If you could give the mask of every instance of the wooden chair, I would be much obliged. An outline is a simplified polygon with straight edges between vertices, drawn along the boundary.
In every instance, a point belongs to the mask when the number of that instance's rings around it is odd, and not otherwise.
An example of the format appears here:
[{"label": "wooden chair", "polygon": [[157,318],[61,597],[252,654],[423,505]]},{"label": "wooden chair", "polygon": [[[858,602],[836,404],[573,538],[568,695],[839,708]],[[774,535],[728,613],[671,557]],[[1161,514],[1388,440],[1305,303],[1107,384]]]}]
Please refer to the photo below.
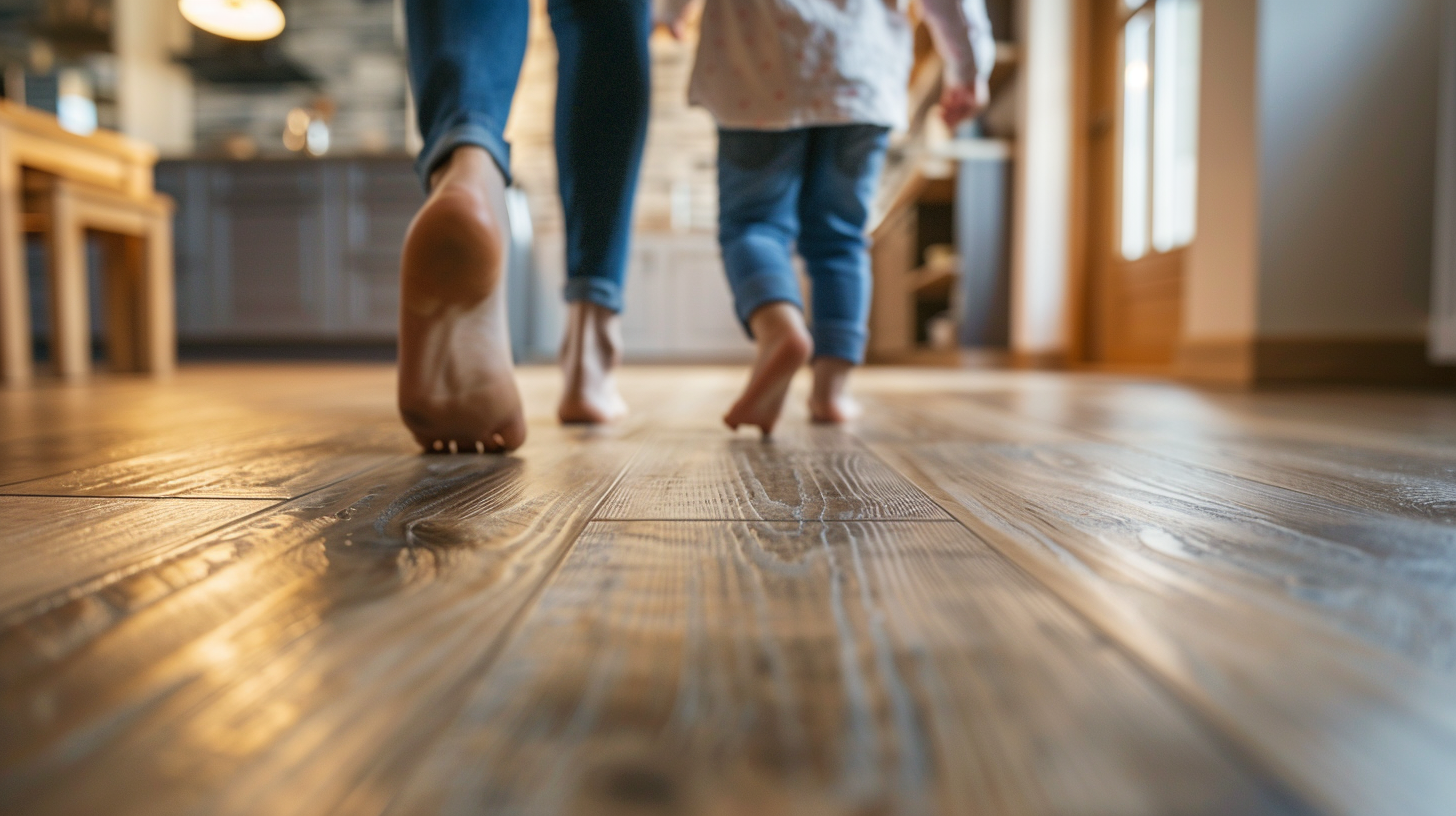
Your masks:
[{"label": "wooden chair", "polygon": [[140,197],[40,172],[25,173],[23,217],[25,231],[44,235],[50,296],[52,356],[56,373],[68,378],[86,376],[91,366],[89,299],[85,249],[88,230],[103,235],[104,279],[108,359],[113,370],[166,374],[175,368],[176,350],[171,220],[173,205],[169,197],[155,193]]}]

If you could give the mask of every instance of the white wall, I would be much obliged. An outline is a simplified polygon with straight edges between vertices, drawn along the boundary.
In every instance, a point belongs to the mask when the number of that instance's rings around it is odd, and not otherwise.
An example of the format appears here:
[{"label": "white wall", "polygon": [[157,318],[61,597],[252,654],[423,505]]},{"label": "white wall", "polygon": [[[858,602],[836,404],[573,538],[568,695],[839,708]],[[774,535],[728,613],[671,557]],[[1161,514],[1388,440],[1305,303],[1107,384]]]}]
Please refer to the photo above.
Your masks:
[{"label": "white wall", "polygon": [[1016,160],[1016,184],[1012,256],[1013,275],[1011,344],[1013,352],[1027,356],[1064,353],[1067,339],[1067,293],[1072,185],[1074,14],[1073,0],[1024,0],[1022,4],[1021,117],[1017,131],[1023,136]]},{"label": "white wall", "polygon": [[192,150],[194,142],[194,97],[191,79],[186,69],[172,61],[173,55],[187,50],[190,40],[188,25],[181,17],[175,0],[116,0],[114,38],[118,67],[118,103],[121,128],[126,135],[151,143],[164,155],[186,154]]},{"label": "white wall", "polygon": [[[1260,4],[1258,70],[1261,167],[1258,332],[1265,337],[1423,337],[1428,319],[1432,256],[1440,0],[1265,0]],[[1205,167],[1202,178],[1217,179],[1217,169]],[[1212,9],[1229,0],[1204,4]]]},{"label": "white wall", "polygon": [[1198,221],[1196,238],[1186,255],[1183,331],[1185,342],[1216,341],[1250,337],[1255,333],[1259,275],[1259,123],[1257,67],[1260,0],[1205,0],[1202,11],[1201,80],[1199,147]]}]

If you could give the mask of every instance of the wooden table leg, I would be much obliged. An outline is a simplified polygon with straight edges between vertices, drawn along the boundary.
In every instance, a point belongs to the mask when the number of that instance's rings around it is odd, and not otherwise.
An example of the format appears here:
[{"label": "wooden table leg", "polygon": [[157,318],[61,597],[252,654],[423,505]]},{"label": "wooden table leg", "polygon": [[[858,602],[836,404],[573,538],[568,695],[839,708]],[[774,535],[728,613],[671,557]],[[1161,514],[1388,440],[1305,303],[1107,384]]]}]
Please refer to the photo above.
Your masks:
[{"label": "wooden table leg", "polygon": [[167,212],[159,213],[153,218],[145,239],[145,268],[141,270],[140,287],[139,336],[142,353],[139,363],[143,371],[156,375],[167,375],[175,369],[177,352],[173,244],[170,207]]},{"label": "wooden table leg", "polygon": [[69,378],[83,377],[90,372],[91,345],[84,228],[76,216],[74,199],[63,186],[58,186],[50,197],[49,229],[46,233],[52,321],[52,361],[57,374]]},{"label": "wooden table leg", "polygon": [[33,373],[28,293],[21,214],[20,167],[13,161],[6,134],[0,131],[0,380],[7,384],[23,384],[29,381]]},{"label": "wooden table leg", "polygon": [[143,370],[144,345],[140,335],[139,314],[141,310],[142,282],[145,271],[145,243],[143,239],[129,235],[101,233],[105,271],[103,292],[106,314],[107,355],[111,371],[129,372]]}]

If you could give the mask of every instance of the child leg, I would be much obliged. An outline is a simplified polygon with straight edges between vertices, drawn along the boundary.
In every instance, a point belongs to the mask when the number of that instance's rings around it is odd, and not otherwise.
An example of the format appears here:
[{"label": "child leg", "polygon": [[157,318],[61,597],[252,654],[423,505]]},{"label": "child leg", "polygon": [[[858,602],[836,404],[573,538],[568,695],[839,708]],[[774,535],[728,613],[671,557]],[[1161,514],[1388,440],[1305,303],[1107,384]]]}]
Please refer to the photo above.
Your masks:
[{"label": "child leg", "polygon": [[781,413],[793,376],[809,359],[812,349],[811,340],[799,306],[780,301],[765,305],[755,311],[750,320],[757,350],[755,362],[749,381],[739,398],[724,416],[724,423],[735,431],[741,425],[758,426],[765,437],[770,435]]},{"label": "child leg", "polygon": [[780,132],[721,130],[719,136],[719,237],[725,270],[734,295],[736,313],[758,348],[755,365],[745,390],[723,419],[728,426],[755,425],[767,436],[776,423],[794,373],[809,359],[810,338],[804,323],[800,293],[792,262],[792,246],[799,228],[797,206],[800,193],[807,140],[805,131]]},{"label": "child leg", "polygon": [[812,285],[812,331],[814,343],[814,385],[810,400],[811,419],[818,422],[845,422],[858,413],[858,407],[845,392],[850,369],[863,362],[871,288],[871,276],[865,227],[883,163],[888,137],[887,128],[867,125],[810,128],[803,188],[799,203],[800,230],[798,249],[805,261]]}]

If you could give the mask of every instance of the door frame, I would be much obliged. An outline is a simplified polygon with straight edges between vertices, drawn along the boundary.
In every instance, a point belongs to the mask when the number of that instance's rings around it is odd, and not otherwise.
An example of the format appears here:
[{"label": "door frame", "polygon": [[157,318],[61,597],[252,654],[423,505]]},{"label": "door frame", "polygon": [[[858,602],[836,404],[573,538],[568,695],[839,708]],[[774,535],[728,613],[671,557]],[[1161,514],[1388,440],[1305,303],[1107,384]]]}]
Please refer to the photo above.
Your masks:
[{"label": "door frame", "polygon": [[[1185,262],[1187,246],[1162,253],[1152,251],[1136,261],[1118,260],[1121,209],[1122,133],[1121,31],[1126,22],[1158,0],[1144,0],[1134,9],[1126,9],[1124,0],[1090,0],[1078,4],[1076,124],[1078,131],[1074,156],[1075,213],[1072,269],[1069,282],[1068,359],[1073,368],[1171,373],[1175,360],[1159,361],[1136,360],[1108,361],[1107,339],[1101,323],[1117,311],[1106,302],[1115,265],[1148,273]],[[1181,307],[1174,314],[1161,317],[1181,321]]]}]

